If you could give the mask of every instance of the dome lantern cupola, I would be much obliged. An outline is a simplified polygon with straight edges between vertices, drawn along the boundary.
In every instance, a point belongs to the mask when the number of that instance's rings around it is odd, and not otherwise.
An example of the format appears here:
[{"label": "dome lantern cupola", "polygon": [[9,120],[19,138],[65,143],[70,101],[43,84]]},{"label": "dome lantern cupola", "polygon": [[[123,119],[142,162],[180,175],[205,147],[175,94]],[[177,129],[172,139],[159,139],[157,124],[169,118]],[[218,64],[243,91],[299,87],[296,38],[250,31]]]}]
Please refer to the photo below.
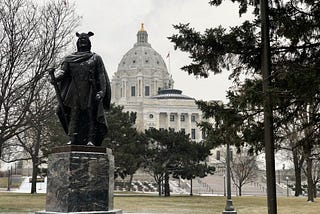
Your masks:
[{"label": "dome lantern cupola", "polygon": [[142,22],[140,31],[138,31],[137,36],[137,41],[136,45],[144,45],[148,44],[148,35],[146,31],[144,29],[144,25]]}]

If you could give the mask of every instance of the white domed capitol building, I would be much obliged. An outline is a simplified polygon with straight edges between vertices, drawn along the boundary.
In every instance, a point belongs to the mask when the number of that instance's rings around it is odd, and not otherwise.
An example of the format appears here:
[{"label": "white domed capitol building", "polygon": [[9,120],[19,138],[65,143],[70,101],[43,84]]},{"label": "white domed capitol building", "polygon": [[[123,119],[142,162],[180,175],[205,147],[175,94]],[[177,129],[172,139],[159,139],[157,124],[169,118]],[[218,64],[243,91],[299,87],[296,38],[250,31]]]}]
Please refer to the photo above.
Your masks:
[{"label": "white domed capitol building", "polygon": [[148,33],[144,29],[143,23],[140,30],[137,34],[137,41],[131,49],[124,55],[119,64],[117,71],[112,78],[111,84],[112,90],[112,100],[115,104],[124,106],[124,111],[132,111],[137,113],[136,125],[139,132],[152,127],[159,129],[165,129],[172,128],[177,131],[182,130],[189,134],[192,140],[199,141],[203,138],[200,130],[196,125],[201,119],[201,112],[197,107],[193,98],[183,95],[181,90],[172,88],[174,82],[161,55],[155,50],[151,46],[148,42]]}]

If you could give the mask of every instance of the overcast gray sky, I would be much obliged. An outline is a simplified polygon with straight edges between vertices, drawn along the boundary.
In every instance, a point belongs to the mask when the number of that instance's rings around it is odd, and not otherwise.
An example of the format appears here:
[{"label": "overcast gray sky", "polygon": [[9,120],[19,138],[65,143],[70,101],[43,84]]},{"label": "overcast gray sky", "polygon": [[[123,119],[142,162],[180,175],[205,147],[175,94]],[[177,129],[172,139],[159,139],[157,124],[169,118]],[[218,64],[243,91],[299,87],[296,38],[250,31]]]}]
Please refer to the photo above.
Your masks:
[{"label": "overcast gray sky", "polygon": [[170,67],[171,73],[175,82],[174,87],[178,89],[183,90],[183,94],[199,99],[208,100],[226,100],[225,95],[225,91],[231,86],[227,72],[217,75],[212,75],[207,79],[198,79],[179,69],[190,62],[187,54],[175,49],[172,43],[166,38],[177,32],[172,27],[173,24],[184,23],[188,23],[198,31],[202,32],[209,27],[215,27],[221,25],[226,27],[240,24],[246,17],[239,18],[238,11],[238,4],[226,3],[219,7],[213,7],[208,4],[208,0],[89,0],[65,0],[70,4],[75,2],[77,13],[83,17],[81,25],[77,31],[84,32],[92,31],[96,34],[91,38],[92,42],[92,51],[101,55],[109,74],[110,80],[116,71],[119,63],[123,55],[131,48],[136,41],[136,35],[142,22],[149,36],[149,42],[152,46],[164,59],[169,67],[168,62],[167,55],[170,50]]}]

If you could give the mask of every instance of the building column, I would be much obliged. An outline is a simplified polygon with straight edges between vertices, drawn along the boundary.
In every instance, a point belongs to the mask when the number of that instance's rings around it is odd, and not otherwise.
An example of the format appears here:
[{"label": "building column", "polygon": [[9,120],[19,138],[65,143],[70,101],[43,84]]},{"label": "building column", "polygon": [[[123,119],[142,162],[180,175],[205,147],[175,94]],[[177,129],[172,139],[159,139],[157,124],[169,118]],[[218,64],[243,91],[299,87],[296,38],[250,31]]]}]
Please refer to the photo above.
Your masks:
[{"label": "building column", "polygon": [[181,113],[177,113],[177,131],[176,129],[177,132],[181,131]]},{"label": "building column", "polygon": [[170,117],[171,113],[169,112],[167,112],[167,128],[166,126],[167,130],[169,130],[170,124]]},{"label": "building column", "polygon": [[191,122],[191,115],[192,114],[188,113],[186,114],[187,118],[185,118],[186,120],[187,125],[186,128],[186,134],[191,134],[191,127],[192,129]]},{"label": "building column", "polygon": [[155,78],[153,80],[153,87],[152,92],[149,93],[153,96],[154,96],[158,94],[158,80],[159,79]]}]

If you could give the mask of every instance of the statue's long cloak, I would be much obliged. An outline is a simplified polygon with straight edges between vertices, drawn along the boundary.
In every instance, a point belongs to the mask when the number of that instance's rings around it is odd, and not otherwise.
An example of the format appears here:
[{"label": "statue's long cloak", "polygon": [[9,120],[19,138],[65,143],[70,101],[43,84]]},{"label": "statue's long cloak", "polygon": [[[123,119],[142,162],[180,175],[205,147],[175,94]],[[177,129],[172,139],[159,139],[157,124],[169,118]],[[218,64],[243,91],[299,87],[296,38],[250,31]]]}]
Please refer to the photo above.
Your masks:
[{"label": "statue's long cloak", "polygon": [[[95,83],[96,92],[92,87],[90,97],[94,98],[98,91],[103,91],[103,98],[94,106],[96,114],[95,116],[97,124],[95,131],[95,142],[96,146],[100,146],[104,137],[107,132],[107,122],[105,116],[105,112],[109,111],[110,107],[111,95],[111,91],[110,82],[105,68],[101,57],[97,54],[90,52],[75,52],[65,58],[62,64],[61,69],[67,74],[70,72],[69,67],[70,63],[74,63],[79,64],[91,60],[93,60],[95,67]],[[71,109],[68,105],[65,105],[66,104],[70,96],[68,92],[72,86],[72,78],[68,75],[63,75],[63,77],[59,84],[62,100],[64,104],[63,106],[58,106],[58,116],[61,123],[66,134],[68,134],[68,128]],[[64,108],[65,116],[63,114],[62,108]],[[82,142],[84,143],[79,144],[86,144],[86,142]]]}]

